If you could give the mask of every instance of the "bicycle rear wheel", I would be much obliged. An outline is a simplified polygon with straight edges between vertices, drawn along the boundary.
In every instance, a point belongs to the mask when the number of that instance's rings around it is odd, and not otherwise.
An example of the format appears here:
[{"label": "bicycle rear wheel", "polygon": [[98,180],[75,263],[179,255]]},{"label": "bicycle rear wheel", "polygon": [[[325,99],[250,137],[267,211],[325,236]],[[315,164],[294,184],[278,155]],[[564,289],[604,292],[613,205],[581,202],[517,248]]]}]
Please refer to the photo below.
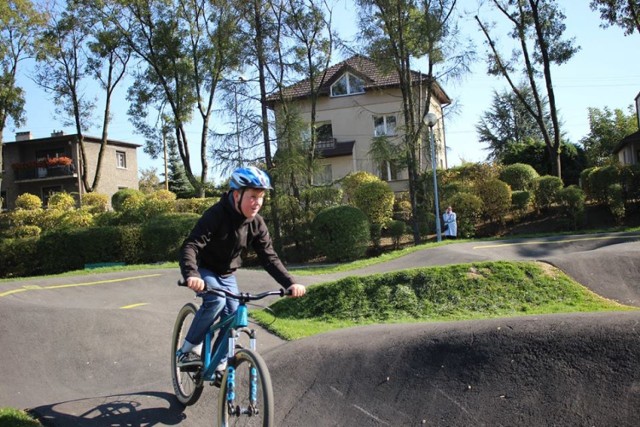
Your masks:
[{"label": "bicycle rear wheel", "polygon": [[241,349],[236,352],[234,356],[228,363],[235,368],[233,386],[232,390],[228,381],[229,371],[225,372],[220,389],[218,411],[219,426],[255,426],[270,427],[274,425],[274,405],[271,379],[265,362],[259,354],[249,349]]},{"label": "bicycle rear wheel", "polygon": [[181,308],[176,319],[172,335],[171,348],[171,361],[172,383],[175,394],[178,400],[185,405],[190,405],[196,402],[202,393],[203,389],[203,382],[201,378],[201,369],[199,368],[193,371],[183,370],[177,366],[177,359],[176,355],[178,350],[181,346],[197,311],[196,305],[189,303]]}]

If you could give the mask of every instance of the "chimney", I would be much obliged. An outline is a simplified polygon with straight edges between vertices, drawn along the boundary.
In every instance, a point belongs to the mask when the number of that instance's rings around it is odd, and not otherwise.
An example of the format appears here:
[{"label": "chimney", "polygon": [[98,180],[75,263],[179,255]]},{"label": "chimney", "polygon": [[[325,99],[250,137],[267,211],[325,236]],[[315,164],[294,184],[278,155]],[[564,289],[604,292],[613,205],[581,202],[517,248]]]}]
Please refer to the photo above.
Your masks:
[{"label": "chimney", "polygon": [[51,132],[51,137],[56,137],[65,135],[63,130],[57,131],[55,130]]},{"label": "chimney", "polygon": [[26,141],[31,139],[31,131],[25,131],[21,132],[17,132],[15,136],[17,142],[18,141]]}]

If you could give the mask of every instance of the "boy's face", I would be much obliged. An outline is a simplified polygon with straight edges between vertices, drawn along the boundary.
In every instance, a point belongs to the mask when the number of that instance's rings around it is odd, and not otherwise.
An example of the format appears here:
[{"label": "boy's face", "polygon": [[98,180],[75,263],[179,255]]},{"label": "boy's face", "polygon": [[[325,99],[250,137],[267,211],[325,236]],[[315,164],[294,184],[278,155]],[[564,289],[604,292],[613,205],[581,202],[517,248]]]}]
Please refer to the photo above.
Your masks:
[{"label": "boy's face", "polygon": [[240,211],[247,219],[253,219],[262,207],[266,190],[259,189],[247,188],[242,196],[242,191],[234,190],[234,197],[236,209],[238,205],[238,200],[242,197],[240,204]]}]

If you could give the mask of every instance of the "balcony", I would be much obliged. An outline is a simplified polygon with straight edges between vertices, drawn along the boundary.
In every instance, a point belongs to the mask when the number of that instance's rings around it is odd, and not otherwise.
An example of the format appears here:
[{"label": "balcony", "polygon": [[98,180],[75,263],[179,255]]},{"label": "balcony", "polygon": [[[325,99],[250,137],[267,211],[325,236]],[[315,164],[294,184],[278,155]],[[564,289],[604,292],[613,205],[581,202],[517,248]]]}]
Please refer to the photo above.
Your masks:
[{"label": "balcony", "polygon": [[336,147],[337,139],[335,138],[329,138],[325,137],[317,141],[316,145],[316,149],[319,150],[323,150],[332,149]]},{"label": "balcony", "polygon": [[58,157],[49,159],[27,162],[21,162],[12,164],[16,181],[46,180],[54,178],[62,178],[77,177],[76,171],[71,158],[65,157]]}]

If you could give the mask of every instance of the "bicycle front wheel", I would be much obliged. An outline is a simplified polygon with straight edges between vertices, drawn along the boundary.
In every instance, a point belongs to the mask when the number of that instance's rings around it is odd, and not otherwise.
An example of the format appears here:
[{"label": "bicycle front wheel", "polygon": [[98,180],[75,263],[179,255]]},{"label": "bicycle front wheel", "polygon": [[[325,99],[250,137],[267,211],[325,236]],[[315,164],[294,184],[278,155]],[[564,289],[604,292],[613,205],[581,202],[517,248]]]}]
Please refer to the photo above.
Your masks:
[{"label": "bicycle front wheel", "polygon": [[172,335],[171,348],[171,368],[173,389],[178,400],[185,405],[190,405],[196,402],[202,393],[203,389],[203,382],[201,376],[201,369],[199,368],[192,370],[181,368],[177,366],[177,352],[184,340],[197,310],[196,305],[189,303],[182,307],[177,317]]},{"label": "bicycle front wheel", "polygon": [[270,427],[274,425],[274,410],[273,393],[271,379],[265,362],[259,354],[249,349],[241,349],[236,352],[234,356],[229,362],[230,366],[234,367],[234,375],[230,380],[228,368],[223,378],[219,395],[219,408],[218,412],[219,426],[255,426]]}]

